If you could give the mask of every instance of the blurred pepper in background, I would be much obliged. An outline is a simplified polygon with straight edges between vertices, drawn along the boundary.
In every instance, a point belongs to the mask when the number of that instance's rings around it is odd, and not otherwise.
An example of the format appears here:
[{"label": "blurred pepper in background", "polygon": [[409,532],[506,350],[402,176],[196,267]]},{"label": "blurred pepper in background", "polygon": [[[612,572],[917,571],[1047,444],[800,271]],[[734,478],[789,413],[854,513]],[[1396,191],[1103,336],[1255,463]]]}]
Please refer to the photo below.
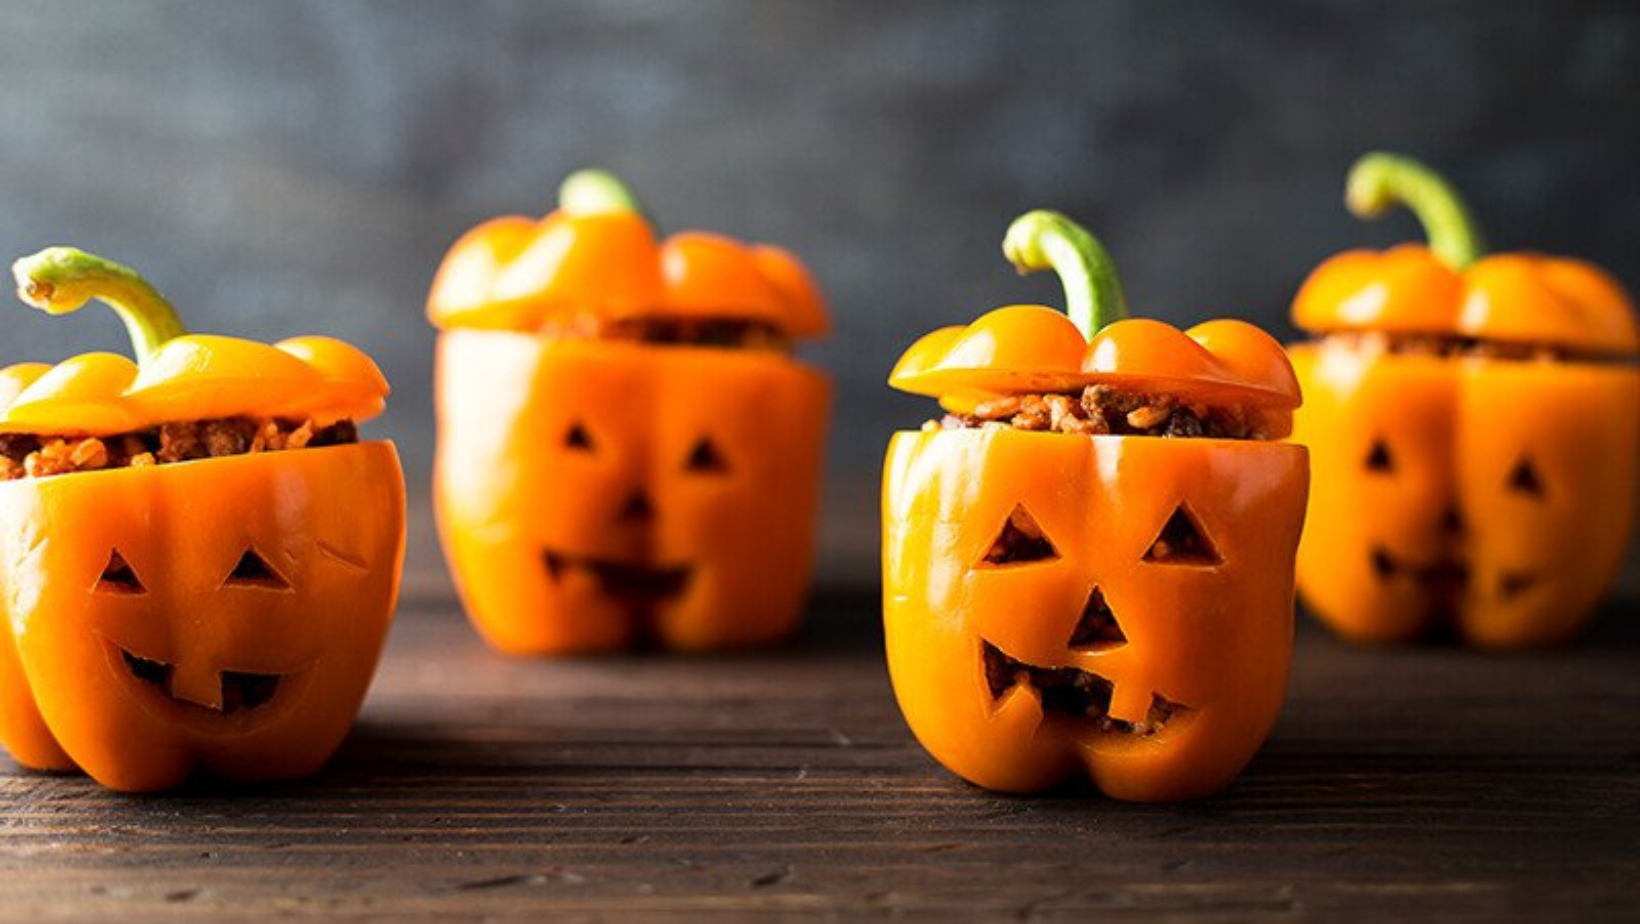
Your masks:
[{"label": "blurred pepper in background", "polygon": [[1448,184],[1422,164],[1394,155],[1371,154],[1350,171],[1346,203],[1361,217],[1374,217],[1399,204],[1412,209],[1424,225],[1430,242],[1336,255],[1315,270],[1295,298],[1292,320],[1315,337],[1290,351],[1308,401],[1296,417],[1293,439],[1311,447],[1317,474],[1297,570],[1302,597],[1323,621],[1350,639],[1406,642],[1440,628],[1486,648],[1531,646],[1565,640],[1582,626],[1621,568],[1632,517],[1640,426],[1640,343],[1630,302],[1612,277],[1583,261],[1528,253],[1487,255],[1469,211]]},{"label": "blurred pepper in background", "polygon": [[627,189],[606,172],[582,171],[565,180],[558,210],[540,220],[511,216],[486,222],[456,242],[437,274],[429,300],[429,317],[440,330],[436,377],[438,444],[435,466],[435,509],[446,554],[469,616],[489,643],[503,652],[535,654],[589,652],[655,644],[681,650],[776,643],[798,627],[809,577],[830,387],[827,377],[790,356],[794,341],[823,334],[829,322],[818,290],[802,264],[786,251],[702,232],[681,232],[661,242]]}]

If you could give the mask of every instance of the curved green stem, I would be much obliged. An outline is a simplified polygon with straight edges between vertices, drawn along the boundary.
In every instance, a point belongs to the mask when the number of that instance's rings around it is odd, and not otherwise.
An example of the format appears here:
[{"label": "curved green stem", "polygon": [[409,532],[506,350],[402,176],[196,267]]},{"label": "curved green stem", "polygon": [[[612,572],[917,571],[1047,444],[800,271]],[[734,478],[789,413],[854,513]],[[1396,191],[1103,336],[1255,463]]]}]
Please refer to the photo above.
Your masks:
[{"label": "curved green stem", "polygon": [[1376,218],[1397,205],[1402,205],[1413,211],[1424,227],[1431,251],[1444,262],[1455,269],[1464,269],[1484,254],[1485,246],[1481,234],[1466,205],[1453,187],[1437,173],[1412,158],[1380,152],[1363,155],[1352,167],[1347,178],[1346,203],[1352,213],[1363,218]]},{"label": "curved green stem", "polygon": [[71,247],[52,247],[16,261],[12,266],[19,298],[29,305],[54,315],[74,312],[93,299],[100,300],[114,310],[127,328],[139,364],[148,361],[166,341],[187,333],[177,313],[165,298],[132,269]]},{"label": "curved green stem", "polygon": [[1127,303],[1113,261],[1101,243],[1089,232],[1062,214],[1047,210],[1035,210],[1019,217],[1008,227],[1003,244],[1004,254],[1021,274],[1051,268],[1058,274],[1065,291],[1068,315],[1087,339],[1091,340],[1104,326],[1127,316]]},{"label": "curved green stem", "polygon": [[560,209],[569,215],[580,216],[627,212],[645,214],[642,205],[623,182],[612,173],[599,169],[583,169],[570,174],[560,185],[558,196]]}]

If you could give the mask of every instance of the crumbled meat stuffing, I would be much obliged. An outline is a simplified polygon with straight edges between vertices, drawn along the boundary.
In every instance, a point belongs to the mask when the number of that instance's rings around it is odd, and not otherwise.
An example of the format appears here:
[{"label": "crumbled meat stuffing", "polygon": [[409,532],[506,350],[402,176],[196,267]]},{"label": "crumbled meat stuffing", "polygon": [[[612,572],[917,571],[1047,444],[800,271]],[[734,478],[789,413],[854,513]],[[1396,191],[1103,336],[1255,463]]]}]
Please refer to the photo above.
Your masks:
[{"label": "crumbled meat stuffing", "polygon": [[994,427],[1094,435],[1137,435],[1183,438],[1203,437],[1221,439],[1269,439],[1263,416],[1247,408],[1208,406],[1167,395],[1124,391],[1104,384],[1088,385],[1080,394],[1035,394],[1002,396],[979,403],[970,414],[948,414],[942,420],[925,423],[924,430]]},{"label": "crumbled meat stuffing", "polygon": [[763,321],[734,317],[700,318],[674,316],[621,318],[609,320],[584,312],[550,322],[542,328],[542,333],[551,337],[624,341],[677,346],[698,346],[787,352],[790,348],[789,340],[777,326]]},{"label": "crumbled meat stuffing", "polygon": [[1575,355],[1565,347],[1542,343],[1511,342],[1436,333],[1369,331],[1336,331],[1320,337],[1322,343],[1362,352],[1449,358],[1466,357],[1516,361],[1540,361],[1557,362],[1577,360],[1594,360],[1602,357]]},{"label": "crumbled meat stuffing", "polygon": [[144,430],[102,437],[87,437],[23,434],[0,434],[0,481],[80,472],[168,463],[234,455],[354,443],[358,440],[356,425],[348,419],[317,427],[313,420],[230,418],[169,423]]}]

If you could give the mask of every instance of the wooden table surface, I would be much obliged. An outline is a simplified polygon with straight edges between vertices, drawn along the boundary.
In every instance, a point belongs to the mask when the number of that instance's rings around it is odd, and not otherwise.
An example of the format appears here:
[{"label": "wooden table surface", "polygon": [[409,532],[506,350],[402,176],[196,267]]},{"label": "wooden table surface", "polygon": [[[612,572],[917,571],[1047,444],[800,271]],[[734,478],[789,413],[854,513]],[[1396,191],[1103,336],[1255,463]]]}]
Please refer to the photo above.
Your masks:
[{"label": "wooden table surface", "polygon": [[994,796],[955,779],[922,754],[898,716],[883,666],[876,601],[869,597],[821,598],[799,645],[781,652],[734,656],[527,661],[489,655],[442,592],[421,591],[405,599],[384,665],[354,735],[326,771],[307,783],[245,791],[206,783],[176,794],[132,798],[103,791],[82,777],[26,773],[0,757],[0,916],[230,916],[249,912],[611,917],[767,912],[788,914],[1045,917],[1140,911],[1236,918],[1340,915],[1634,919],[1640,891],[1640,631],[1632,600],[1612,606],[1574,648],[1529,656],[1485,657],[1454,649],[1354,650],[1303,622],[1288,705],[1270,743],[1234,786],[1218,798],[1186,805],[1124,805],[1074,791],[1043,799]]}]

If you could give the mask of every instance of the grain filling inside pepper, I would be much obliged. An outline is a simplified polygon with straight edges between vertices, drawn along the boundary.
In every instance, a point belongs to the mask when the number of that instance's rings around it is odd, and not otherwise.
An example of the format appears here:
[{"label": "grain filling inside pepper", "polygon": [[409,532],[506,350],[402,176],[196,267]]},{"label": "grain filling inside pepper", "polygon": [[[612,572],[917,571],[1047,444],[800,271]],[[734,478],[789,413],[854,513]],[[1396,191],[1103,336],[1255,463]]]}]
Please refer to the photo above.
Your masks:
[{"label": "grain filling inside pepper", "polygon": [[947,413],[943,418],[923,423],[924,431],[993,427],[1090,435],[1132,435],[1161,437],[1265,440],[1273,438],[1260,411],[1238,406],[1216,406],[1167,394],[1130,391],[1095,383],[1078,392],[1008,395],[981,401],[968,413]]},{"label": "grain filling inside pepper", "polygon": [[358,442],[357,426],[348,419],[323,424],[311,419],[237,417],[168,423],[131,432],[105,436],[71,436],[18,433],[0,434],[0,480],[7,480],[180,462],[218,457],[349,444]]},{"label": "grain filling inside pepper", "polygon": [[791,352],[791,339],[777,326],[766,321],[732,316],[706,318],[647,316],[608,319],[591,312],[581,312],[566,318],[548,320],[543,325],[540,333],[549,338],[620,341],[669,346],[697,346],[721,348]]}]

